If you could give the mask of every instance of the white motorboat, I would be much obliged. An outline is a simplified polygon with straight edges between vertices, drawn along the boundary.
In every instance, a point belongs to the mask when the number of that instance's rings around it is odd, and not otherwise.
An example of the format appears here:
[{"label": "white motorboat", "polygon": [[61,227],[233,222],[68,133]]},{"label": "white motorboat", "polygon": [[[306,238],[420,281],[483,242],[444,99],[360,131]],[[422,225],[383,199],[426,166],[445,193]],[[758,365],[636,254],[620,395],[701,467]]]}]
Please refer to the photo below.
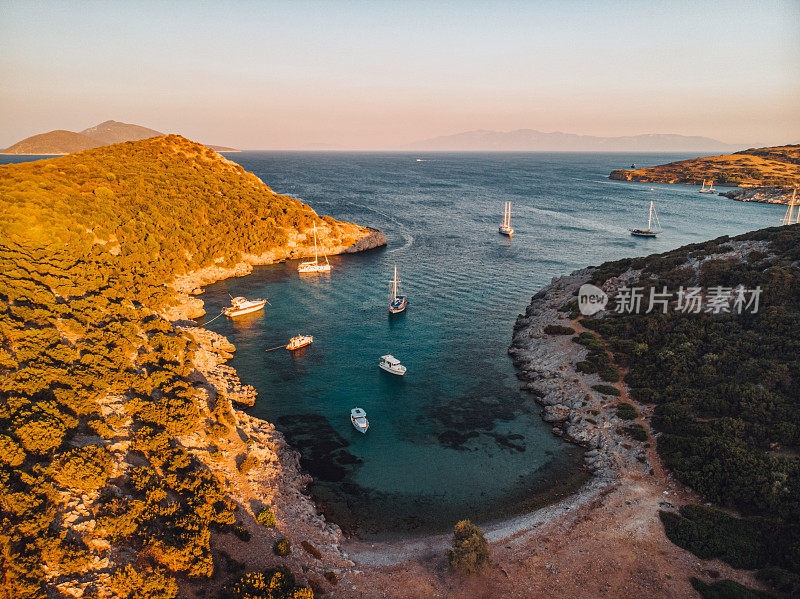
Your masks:
[{"label": "white motorboat", "polygon": [[315,257],[315,261],[304,262],[299,265],[298,270],[299,273],[303,273],[326,272],[331,270],[331,267],[328,261],[327,255],[323,253],[325,259],[325,263],[321,263],[318,259],[318,257],[316,226],[314,222],[314,235]]},{"label": "white motorboat", "polygon": [[366,412],[361,408],[357,407],[352,409],[350,414],[351,422],[355,429],[362,433],[362,434],[366,433],[369,428],[369,423],[366,416]]},{"label": "white motorboat", "polygon": [[292,351],[302,348],[313,343],[313,336],[307,335],[298,335],[293,337],[287,345],[285,349]]},{"label": "white motorboat", "polygon": [[504,215],[503,224],[499,228],[499,233],[511,237],[514,235],[514,230],[511,226],[511,202],[505,202],[504,211]]},{"label": "white motorboat", "polygon": [[263,309],[268,300],[264,299],[248,300],[243,297],[237,297],[232,299],[232,305],[229,307],[223,310],[224,314],[229,317],[234,317],[254,312]]},{"label": "white motorboat", "polygon": [[403,376],[408,369],[400,363],[401,362],[391,355],[385,355],[380,357],[379,367],[384,370],[392,374]]}]

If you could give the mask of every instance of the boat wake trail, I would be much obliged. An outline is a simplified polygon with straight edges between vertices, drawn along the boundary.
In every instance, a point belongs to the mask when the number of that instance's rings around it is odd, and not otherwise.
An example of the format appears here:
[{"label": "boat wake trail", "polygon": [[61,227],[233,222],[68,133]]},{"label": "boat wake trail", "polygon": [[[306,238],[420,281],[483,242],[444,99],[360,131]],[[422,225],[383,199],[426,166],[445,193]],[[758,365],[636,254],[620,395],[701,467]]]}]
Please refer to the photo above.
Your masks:
[{"label": "boat wake trail", "polygon": [[404,245],[396,248],[389,249],[386,253],[392,253],[409,248],[413,243],[415,239],[408,229],[399,221],[390,215],[363,204],[357,204],[349,201],[348,204],[359,208],[363,210],[377,214],[383,217],[394,225],[396,226],[398,232],[401,234],[405,241]]}]

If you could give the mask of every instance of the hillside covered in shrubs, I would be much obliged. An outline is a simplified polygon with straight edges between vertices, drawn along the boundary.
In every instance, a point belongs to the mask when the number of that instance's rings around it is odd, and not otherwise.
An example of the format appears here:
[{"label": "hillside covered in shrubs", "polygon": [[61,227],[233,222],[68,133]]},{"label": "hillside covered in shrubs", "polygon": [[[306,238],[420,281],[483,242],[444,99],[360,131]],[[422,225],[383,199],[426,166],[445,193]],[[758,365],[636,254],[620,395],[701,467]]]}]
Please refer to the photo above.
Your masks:
[{"label": "hillside covered in shrubs", "polygon": [[[617,294],[622,286],[643,288],[641,313],[608,311],[580,321],[608,341],[616,364],[628,370],[625,380],[635,400],[655,404],[652,426],[658,433],[658,453],[676,477],[718,506],[735,509],[737,517],[710,507],[690,506],[677,513],[664,511],[662,518],[669,539],[705,558],[718,557],[738,568],[759,569],[759,575],[784,592],[800,593],[800,226],[763,229],[733,238],[724,237],[662,254],[602,264],[593,274],[593,282]],[[661,307],[645,314],[649,293],[701,287],[707,295],[710,288],[734,289],[740,285],[747,289],[761,288],[759,309],[720,311],[680,311],[673,300],[664,314]]]},{"label": "hillside covered in shrubs", "polygon": [[715,185],[732,187],[745,186],[777,186],[789,188],[800,184],[800,145],[787,145],[744,150],[730,154],[711,156],[679,161],[646,168],[612,171],[610,178],[615,180],[701,185],[703,181],[713,181]]},{"label": "hillside covered in shrubs", "polygon": [[[159,314],[173,300],[168,284],[175,276],[214,264],[234,264],[245,254],[258,254],[286,244],[288,236],[301,236],[316,221],[335,237],[341,229],[355,226],[320,217],[300,201],[275,194],[255,176],[203,146],[173,135],[95,149],[59,158],[0,167],[0,523],[0,596],[18,599],[45,598],[79,578],[87,597],[100,587],[121,597],[176,597],[178,580],[207,580],[217,569],[211,550],[211,531],[231,530],[237,520],[223,480],[198,464],[175,437],[198,428],[202,415],[194,385],[187,378],[194,369],[195,342]],[[279,590],[262,596],[311,596],[284,575]],[[231,408],[222,394],[212,416],[223,423]],[[84,518],[65,517],[67,506],[93,505]]]}]

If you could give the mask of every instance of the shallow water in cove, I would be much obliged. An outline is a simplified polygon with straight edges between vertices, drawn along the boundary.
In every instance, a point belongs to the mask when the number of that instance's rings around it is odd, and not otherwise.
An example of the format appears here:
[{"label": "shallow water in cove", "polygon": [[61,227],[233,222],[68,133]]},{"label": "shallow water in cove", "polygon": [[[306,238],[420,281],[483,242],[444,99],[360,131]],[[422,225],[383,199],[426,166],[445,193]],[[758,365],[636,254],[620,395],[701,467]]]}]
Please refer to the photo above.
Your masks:
[{"label": "shallow water in cove", "polygon": [[[483,522],[539,507],[572,491],[587,478],[580,468],[582,450],[553,436],[530,396],[521,390],[507,352],[515,319],[536,292],[553,277],[608,260],[665,251],[681,245],[777,224],[785,209],[779,206],[743,203],[697,193],[697,187],[615,182],[606,177],[612,169],[663,163],[694,156],[679,154],[464,154],[243,152],[227,156],[262,178],[275,191],[302,199],[319,213],[384,230],[389,247],[360,254],[331,257],[331,274],[298,276],[295,262],[256,268],[251,275],[210,285],[202,296],[210,318],[229,303],[229,294],[270,298],[266,311],[233,320],[218,318],[207,327],[226,335],[238,348],[231,363],[244,382],[256,386],[260,397],[251,412],[275,423],[302,454],[302,466],[315,478],[310,490],[328,518],[364,536],[395,532],[444,530],[463,517]],[[410,302],[405,314],[391,316],[387,309],[388,282],[395,264]],[[664,232],[656,239],[631,238],[626,228],[646,225],[649,199],[655,199]],[[298,333],[314,334],[314,344],[293,354],[283,349],[266,352]],[[378,356],[392,352],[409,370],[403,378],[379,370]],[[371,427],[365,436],[353,429],[348,414],[355,405],[366,409]],[[505,200],[513,201],[513,240],[497,233]]]}]

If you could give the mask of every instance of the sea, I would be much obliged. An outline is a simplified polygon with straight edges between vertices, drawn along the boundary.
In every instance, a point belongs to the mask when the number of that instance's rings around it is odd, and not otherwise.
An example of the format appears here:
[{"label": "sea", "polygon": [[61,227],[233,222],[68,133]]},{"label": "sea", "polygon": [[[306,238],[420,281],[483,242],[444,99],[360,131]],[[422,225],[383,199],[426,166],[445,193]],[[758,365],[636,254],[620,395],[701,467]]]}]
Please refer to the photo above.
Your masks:
[{"label": "sea", "polygon": [[[387,235],[388,246],[363,253],[330,257],[331,273],[299,276],[296,261],[256,267],[250,275],[209,285],[202,294],[209,321],[237,295],[270,300],[264,311],[234,319],[218,318],[207,324],[237,346],[231,365],[259,394],[251,413],[274,423],[301,456],[301,467],[314,478],[308,490],[325,516],[351,534],[366,538],[445,531],[464,517],[483,524],[551,504],[578,489],[590,475],[581,467],[583,449],[554,436],[530,394],[522,389],[508,353],[515,320],[536,292],[556,277],[610,260],[662,252],[684,245],[779,224],[784,206],[738,202],[714,195],[699,194],[696,186],[610,181],[610,170],[655,165],[696,156],[679,153],[445,153],[243,152],[226,154],[279,193],[298,198],[322,215],[382,229]],[[395,266],[410,304],[404,314],[392,315],[387,310],[389,285]],[[654,199],[663,231],[656,239],[631,237],[628,228],[646,226],[650,201]],[[408,369],[401,378],[377,367],[383,354],[394,354]],[[365,409],[371,426],[365,435],[353,429],[348,415],[354,406]],[[497,234],[506,200],[512,202],[512,224],[516,232],[512,239]],[[313,335],[315,343],[294,353],[281,348],[297,333]],[[2,156],[0,162],[18,162],[18,157]]]}]

